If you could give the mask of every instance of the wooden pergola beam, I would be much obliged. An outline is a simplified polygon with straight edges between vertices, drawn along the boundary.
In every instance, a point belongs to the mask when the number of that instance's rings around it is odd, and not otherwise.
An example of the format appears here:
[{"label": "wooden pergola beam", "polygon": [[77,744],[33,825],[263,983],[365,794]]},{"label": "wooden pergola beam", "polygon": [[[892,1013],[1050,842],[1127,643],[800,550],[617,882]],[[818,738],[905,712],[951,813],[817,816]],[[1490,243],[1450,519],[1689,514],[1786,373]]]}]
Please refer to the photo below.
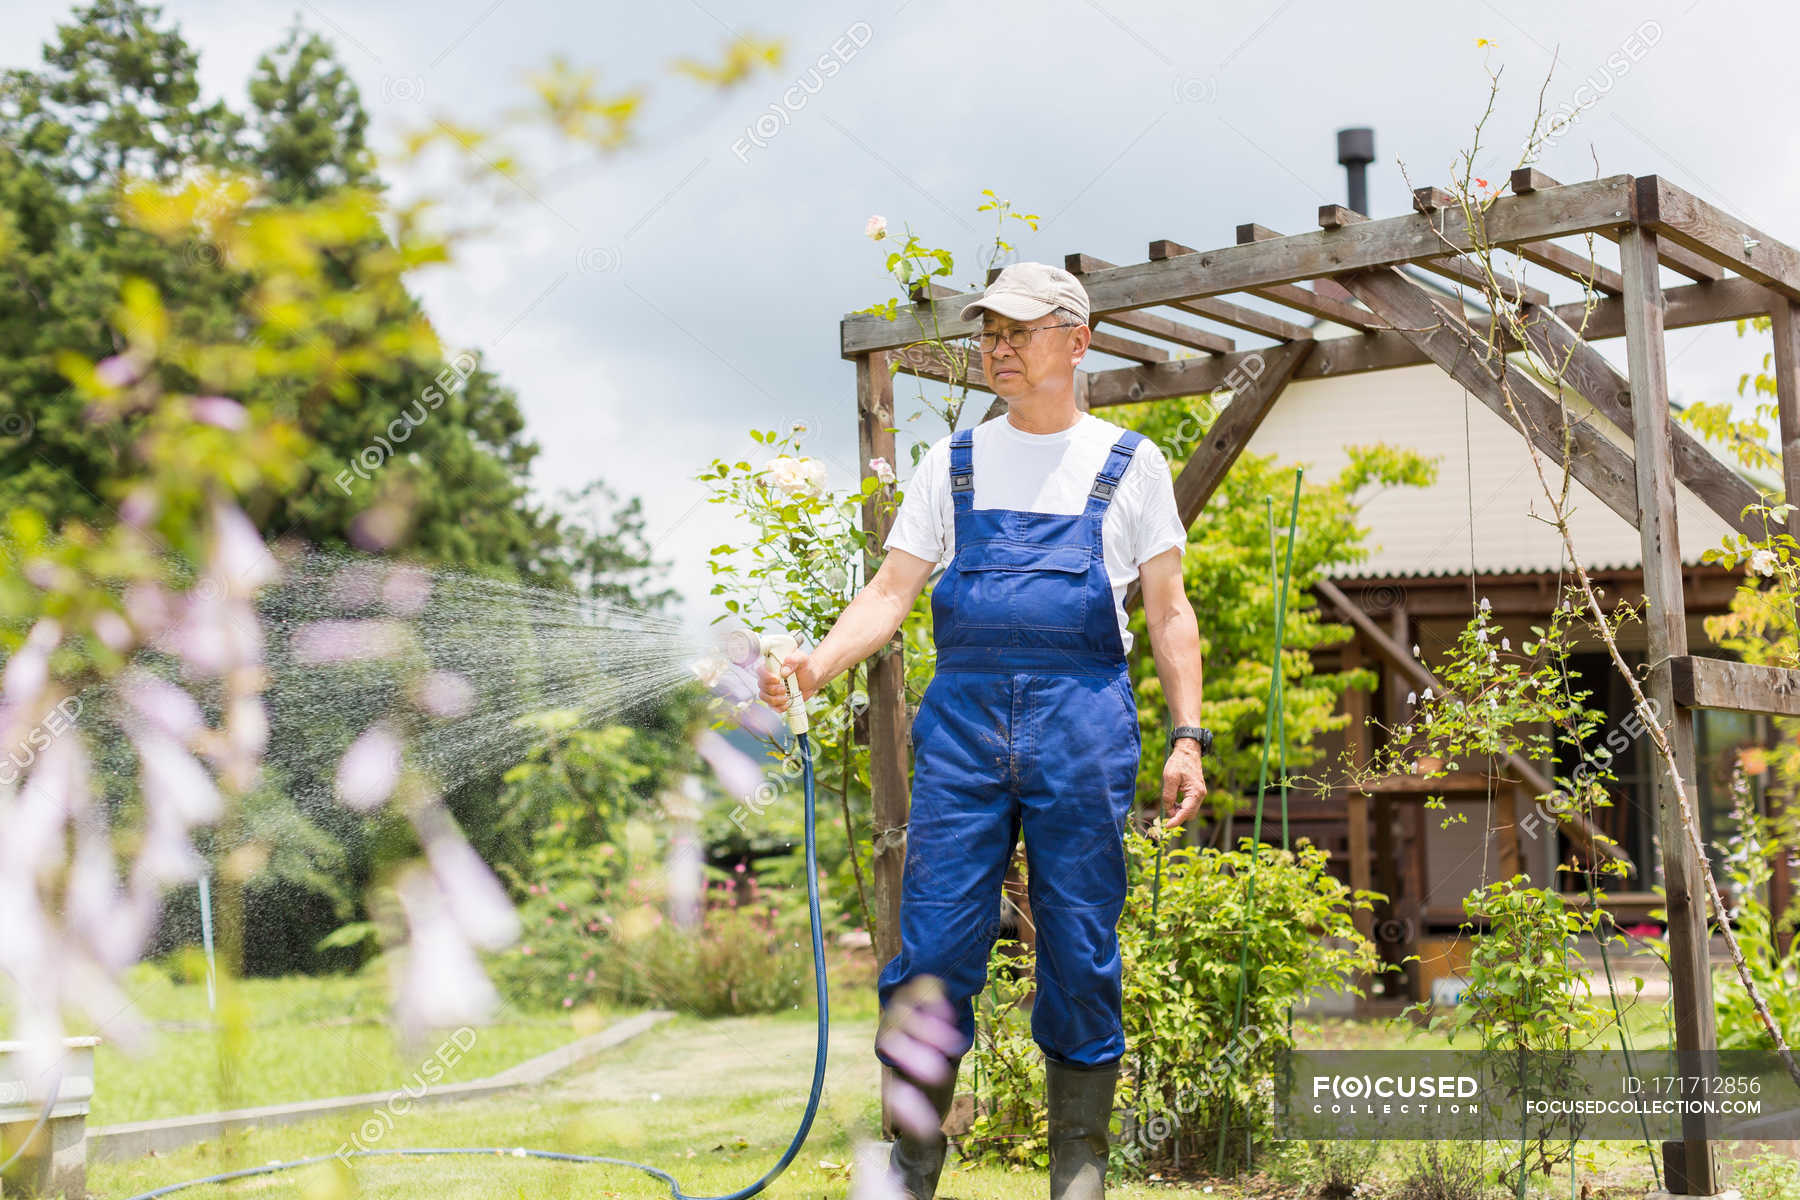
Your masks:
[{"label": "wooden pergola beam", "polygon": [[[1416,692],[1429,688],[1439,694],[1448,694],[1445,685],[1327,578],[1313,583],[1313,589],[1351,624],[1380,657],[1408,679]],[[1580,812],[1571,811],[1556,815],[1562,827],[1591,854],[1599,854],[1632,868],[1631,860]],[[1556,785],[1535,764],[1516,752],[1504,759],[1508,768],[1539,797],[1556,793]]]},{"label": "wooden pergola beam", "polygon": [[1676,703],[1688,708],[1716,709],[1787,716],[1800,716],[1800,670],[1774,667],[1685,654],[1670,660],[1671,685]]},{"label": "wooden pergola beam", "polygon": [[[1121,368],[1096,371],[1091,374],[1090,402],[1094,407],[1194,394],[1216,389],[1239,359],[1227,356],[1218,359],[1184,360],[1142,368]],[[1385,329],[1374,333],[1316,339],[1315,348],[1297,372],[1296,379],[1326,378],[1427,364],[1433,361],[1400,333]],[[1667,328],[1688,327],[1759,316],[1769,311],[1774,298],[1767,289],[1751,281],[1734,279],[1715,284],[1694,284],[1668,290]],[[1620,337],[1624,334],[1622,309],[1616,301],[1598,301],[1591,310],[1579,302],[1548,309],[1565,323],[1587,322],[1582,334],[1589,341]],[[1492,322],[1480,321],[1472,327],[1485,341]],[[1518,348],[1506,340],[1502,329],[1502,342],[1510,350]]]},{"label": "wooden pergola beam", "polygon": [[[1096,371],[1091,374],[1090,403],[1095,407],[1201,393],[1218,387],[1237,359],[1227,356],[1218,359],[1184,360],[1142,368],[1121,368]],[[1385,329],[1368,334],[1320,338],[1298,372],[1296,379],[1326,378],[1427,364],[1432,360],[1397,331]],[[1714,284],[1692,284],[1667,291],[1667,328],[1689,327],[1767,314],[1775,298],[1766,288],[1749,280],[1733,279]],[[1589,341],[1623,337],[1623,309],[1617,301],[1596,301],[1591,310],[1582,301],[1548,309],[1568,324],[1585,322],[1582,335]],[[1491,321],[1478,321],[1472,328],[1485,340],[1489,335]],[[1518,348],[1506,340],[1501,329],[1502,342],[1510,350]]]},{"label": "wooden pergola beam", "polygon": [[1166,349],[1100,331],[1091,328],[1090,348],[1095,351],[1144,363],[1157,363],[1169,361],[1173,355]]},{"label": "wooden pergola beam", "polygon": [[[1175,302],[1168,306],[1174,308],[1281,341],[1311,337],[1309,329],[1276,316],[1217,299],[1204,299],[1187,302]],[[1111,269],[1115,264],[1088,254],[1070,254],[1065,257],[1065,268],[1078,277],[1093,271]],[[1229,353],[1235,350],[1235,344],[1221,337],[1226,344],[1216,353]],[[1208,336],[1216,336],[1204,331],[1195,331]]]},{"label": "wooden pergola beam", "polygon": [[[1623,283],[1620,274],[1597,262],[1549,242],[1523,242],[1514,248],[1516,253],[1527,260],[1605,295],[1616,296],[1623,292]],[[1437,187],[1421,187],[1413,191],[1414,206],[1419,211],[1428,213],[1442,209],[1461,208],[1460,204],[1452,193]]]},{"label": "wooden pergola beam", "polygon": [[[1482,291],[1486,288],[1486,281],[1478,266],[1457,257],[1419,260],[1415,266],[1449,279],[1455,283]],[[1368,221],[1369,217],[1341,205],[1327,204],[1319,207],[1318,224],[1324,229],[1340,229]],[[1501,294],[1514,303],[1524,302],[1549,304],[1549,295],[1541,290],[1513,280],[1496,277],[1495,282]],[[1428,215],[1437,209],[1421,207],[1415,192],[1415,210]],[[1439,193],[1439,189],[1419,189],[1428,193]]]},{"label": "wooden pergola beam", "polygon": [[1683,247],[1720,266],[1772,288],[1790,300],[1800,300],[1800,252],[1667,181],[1653,175],[1637,179],[1634,212],[1638,224],[1657,234],[1659,243],[1665,240]]},{"label": "wooden pergola beam", "polygon": [[[1461,214],[1447,214],[1435,229],[1432,217],[1417,213],[1371,221],[1341,230],[1319,231],[1114,268],[1092,274],[1085,281],[1094,313],[1106,313],[1258,289],[1357,270],[1420,261],[1470,249],[1479,240],[1500,247],[1617,227],[1630,221],[1632,178],[1624,175],[1502,198],[1488,211],[1479,237],[1464,227]],[[846,315],[840,327],[841,352],[846,356],[908,344],[934,325],[922,305],[903,308],[893,320],[871,313]],[[968,333],[974,324],[940,311],[936,327],[949,336]]]},{"label": "wooden pergola beam", "polygon": [[[1533,444],[1551,460],[1563,465],[1563,437],[1567,414],[1557,398],[1550,396],[1528,373],[1501,355],[1490,355],[1485,343],[1456,314],[1392,267],[1340,276],[1337,280],[1512,427],[1522,420]],[[1637,518],[1632,459],[1589,423],[1579,421],[1567,424],[1573,460],[1566,464],[1574,478],[1634,528]],[[1520,413],[1515,418],[1508,402]]]},{"label": "wooden pergola beam", "polygon": [[1235,349],[1235,344],[1231,339],[1151,313],[1139,312],[1122,312],[1100,316],[1099,321],[1211,354],[1228,353]]},{"label": "wooden pergola beam", "polygon": [[[1106,314],[1098,319],[1182,345],[1214,354],[1229,353],[1235,349],[1235,343],[1230,339],[1203,329],[1181,323],[1147,312]],[[1113,266],[1103,260],[1081,253],[1065,254],[1064,268],[1077,276]]]},{"label": "wooden pergola beam", "polygon": [[[1698,282],[1713,282],[1724,278],[1726,273],[1722,268],[1705,258],[1675,245],[1664,243],[1659,246],[1659,264]],[[1514,194],[1542,191],[1561,186],[1557,181],[1543,172],[1533,168],[1518,168],[1511,173],[1510,187]],[[1617,241],[1616,231],[1598,230],[1611,240]]]},{"label": "wooden pergola beam", "polygon": [[[1523,314],[1525,335],[1540,357],[1554,369],[1560,369],[1561,379],[1628,435],[1634,432],[1629,380],[1550,309],[1529,305]],[[1743,509],[1762,500],[1760,494],[1750,483],[1711,453],[1687,428],[1672,421],[1669,432],[1678,480],[1722,520],[1745,535],[1758,540],[1765,536],[1761,520]]]},{"label": "wooden pergola beam", "polygon": [[[1191,528],[1204,506],[1242,452],[1314,344],[1308,339],[1241,353],[1230,381],[1233,388],[1232,402],[1223,409],[1202,436],[1196,428],[1195,443],[1173,485],[1178,514],[1184,528]],[[1140,584],[1135,579],[1127,591],[1124,603],[1129,613],[1141,602]]]},{"label": "wooden pergola beam", "polygon": [[[1249,295],[1363,332],[1372,332],[1380,328],[1380,322],[1366,311],[1297,284],[1280,284],[1249,290]],[[1180,255],[1199,254],[1197,250],[1169,240],[1161,240],[1150,243],[1149,250],[1151,261],[1160,261]],[[1282,235],[1254,223],[1238,225],[1237,232],[1240,244],[1279,239]]]}]

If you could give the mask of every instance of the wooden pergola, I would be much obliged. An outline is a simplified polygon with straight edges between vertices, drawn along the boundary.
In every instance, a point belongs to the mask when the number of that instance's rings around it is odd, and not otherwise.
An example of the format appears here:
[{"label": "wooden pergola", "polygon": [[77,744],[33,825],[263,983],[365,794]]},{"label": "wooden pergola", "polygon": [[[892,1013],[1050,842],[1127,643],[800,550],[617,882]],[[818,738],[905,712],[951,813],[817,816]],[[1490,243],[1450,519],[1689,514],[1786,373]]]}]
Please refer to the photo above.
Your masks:
[{"label": "wooden pergola", "polygon": [[[1416,190],[1412,214],[1374,220],[1332,204],[1319,209],[1319,230],[1284,236],[1257,225],[1238,226],[1236,244],[1205,251],[1158,239],[1140,263],[1113,265],[1079,253],[1065,259],[1090,294],[1095,349],[1135,365],[1077,372],[1078,398],[1087,409],[1231,389],[1232,397],[1174,482],[1179,512],[1190,526],[1289,382],[1432,363],[1512,425],[1508,399],[1518,408],[1540,453],[1562,466],[1564,427],[1569,428],[1571,477],[1640,532],[1650,673],[1646,693],[1662,711],[1688,796],[1696,794],[1693,708],[1800,716],[1800,673],[1689,655],[1674,489],[1680,482],[1730,526],[1760,541],[1761,522],[1741,510],[1759,499],[1755,489],[1670,420],[1664,330],[1769,315],[1773,320],[1784,481],[1788,497],[1800,496],[1800,252],[1659,177],[1617,176],[1562,186],[1535,169],[1520,169],[1473,230],[1462,205],[1438,188]],[[841,322],[841,354],[856,364],[861,459],[894,458],[893,359],[901,371],[942,381],[950,375],[935,341],[977,331],[956,314],[974,296],[940,291],[895,314],[850,313]],[[878,958],[884,962],[898,951],[898,909],[909,801],[907,720],[901,642],[897,639],[871,661],[868,681]],[[1660,769],[1655,784],[1678,1051],[1715,1049],[1703,867],[1685,835],[1672,780]],[[1501,279],[1500,302],[1518,306],[1535,350],[1568,366],[1561,382],[1631,438],[1629,454],[1586,419],[1570,423],[1560,397],[1510,360],[1487,352],[1490,335],[1515,350],[1507,324],[1424,288],[1403,267],[1442,276],[1466,288],[1481,277],[1469,254],[1501,249],[1584,287],[1584,301],[1556,306],[1540,289]],[[1704,1197],[1720,1190],[1712,1149],[1697,1121],[1664,1147],[1668,1191]],[[1350,797],[1351,882],[1368,887],[1368,797]],[[1590,233],[1618,245],[1617,271],[1554,241]],[[1367,644],[1403,674],[1424,671],[1392,637],[1375,636]],[[1622,375],[1589,343],[1624,336],[1628,372]],[[863,519],[878,548],[892,518],[871,498]],[[1196,317],[1270,342],[1251,349],[1183,317]],[[1328,584],[1319,595],[1348,621],[1368,620]],[[1321,318],[1351,332],[1322,338],[1294,318]],[[1534,763],[1509,763],[1532,788],[1550,786]],[[1200,353],[1186,358],[1113,330],[1144,335]],[[1579,842],[1594,846],[1592,827],[1576,818],[1564,826]],[[990,391],[973,363],[963,382]],[[1800,537],[1799,510],[1788,517],[1788,531]]]}]

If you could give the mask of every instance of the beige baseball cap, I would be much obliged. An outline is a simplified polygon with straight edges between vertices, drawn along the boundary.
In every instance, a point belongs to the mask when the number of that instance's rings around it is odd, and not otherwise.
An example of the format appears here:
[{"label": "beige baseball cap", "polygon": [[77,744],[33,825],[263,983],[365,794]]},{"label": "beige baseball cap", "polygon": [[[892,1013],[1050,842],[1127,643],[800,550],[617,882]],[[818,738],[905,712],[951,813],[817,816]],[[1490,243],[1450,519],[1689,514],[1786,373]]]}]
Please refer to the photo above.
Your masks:
[{"label": "beige baseball cap", "polygon": [[981,298],[963,307],[959,315],[965,320],[978,319],[981,310],[985,309],[1017,321],[1028,321],[1044,316],[1057,307],[1067,308],[1085,323],[1089,320],[1089,297],[1079,280],[1065,269],[1038,262],[1022,262],[1009,265],[987,286]]}]

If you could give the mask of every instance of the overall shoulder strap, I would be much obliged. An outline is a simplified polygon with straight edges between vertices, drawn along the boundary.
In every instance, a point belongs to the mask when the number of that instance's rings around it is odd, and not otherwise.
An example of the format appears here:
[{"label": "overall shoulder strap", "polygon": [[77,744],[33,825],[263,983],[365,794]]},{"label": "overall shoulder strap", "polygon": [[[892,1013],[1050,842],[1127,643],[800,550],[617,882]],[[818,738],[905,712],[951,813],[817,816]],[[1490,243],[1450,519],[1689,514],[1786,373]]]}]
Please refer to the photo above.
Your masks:
[{"label": "overall shoulder strap", "polygon": [[950,467],[951,493],[955,512],[959,514],[971,510],[974,490],[972,456],[972,443],[973,429],[964,429],[953,433],[950,444]]},{"label": "overall shoulder strap", "polygon": [[1109,505],[1137,447],[1147,439],[1138,431],[1126,430],[1111,448],[1089,494],[1086,510],[1089,514],[1103,514]]}]

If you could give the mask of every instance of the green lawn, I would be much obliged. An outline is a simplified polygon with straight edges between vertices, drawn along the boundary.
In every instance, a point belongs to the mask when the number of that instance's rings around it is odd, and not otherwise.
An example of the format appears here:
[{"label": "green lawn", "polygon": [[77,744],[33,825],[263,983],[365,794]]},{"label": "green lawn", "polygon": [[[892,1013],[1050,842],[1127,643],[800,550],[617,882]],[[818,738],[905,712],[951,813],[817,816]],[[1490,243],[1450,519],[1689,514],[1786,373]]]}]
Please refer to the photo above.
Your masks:
[{"label": "green lawn", "polygon": [[[90,1121],[99,1125],[392,1089],[410,1084],[416,1092],[423,1060],[433,1058],[443,1069],[443,1083],[481,1078],[566,1043],[611,1021],[617,1014],[588,1011],[577,1020],[568,1015],[507,1010],[497,1023],[477,1029],[447,1047],[442,1037],[432,1037],[414,1051],[401,1046],[388,1022],[388,999],[380,977],[252,979],[236,984],[243,1025],[242,1042],[229,1057],[224,1051],[233,1041],[209,1011],[204,984],[174,982],[166,972],[151,965],[134,970],[128,987],[141,1013],[156,1026],[152,1040],[136,1055],[104,1041],[96,1054],[96,1091]],[[228,1057],[236,1067],[227,1077],[219,1065]]]},{"label": "green lawn", "polygon": [[[777,1015],[709,1020],[680,1016],[532,1093],[413,1110],[397,1120],[376,1147],[527,1146],[643,1160],[672,1172],[689,1193],[717,1196],[752,1183],[778,1159],[802,1113],[812,1066],[814,1018],[809,1009]],[[240,1196],[460,1200],[491,1197],[651,1200],[668,1196],[666,1184],[630,1168],[498,1158],[362,1159],[351,1168],[332,1164],[183,1194],[213,1200]],[[844,1196],[856,1145],[876,1135],[878,1074],[871,1050],[875,1011],[868,980],[834,968],[833,1034],[824,1100],[810,1138],[794,1165],[764,1193],[775,1200]],[[259,1132],[149,1160],[94,1167],[89,1182],[95,1197],[114,1200],[169,1182],[238,1167],[332,1152],[351,1143],[366,1114]],[[1321,1169],[1315,1150],[1296,1143],[1271,1154],[1258,1174],[1231,1181],[1115,1182],[1108,1194],[1118,1200],[1142,1200],[1175,1192],[1235,1199],[1304,1196]],[[946,1200],[1037,1200],[1047,1185],[1042,1172],[963,1167],[952,1159],[938,1194]],[[1591,1200],[1637,1200],[1650,1186],[1640,1147],[1596,1143],[1578,1178],[1592,1185]],[[1306,1045],[1432,1044],[1436,1039],[1397,1028],[1329,1021],[1305,1039]],[[1395,1196],[1403,1164],[1419,1144],[1386,1143],[1366,1172],[1381,1196]],[[1567,1175],[1531,1193],[1542,1200],[1569,1196]],[[1786,1200],[1800,1193],[1746,1188],[1746,1200]],[[1765,1179],[1792,1173],[1791,1162],[1757,1168]],[[1728,1162],[1749,1163],[1753,1151],[1728,1153]]]}]

